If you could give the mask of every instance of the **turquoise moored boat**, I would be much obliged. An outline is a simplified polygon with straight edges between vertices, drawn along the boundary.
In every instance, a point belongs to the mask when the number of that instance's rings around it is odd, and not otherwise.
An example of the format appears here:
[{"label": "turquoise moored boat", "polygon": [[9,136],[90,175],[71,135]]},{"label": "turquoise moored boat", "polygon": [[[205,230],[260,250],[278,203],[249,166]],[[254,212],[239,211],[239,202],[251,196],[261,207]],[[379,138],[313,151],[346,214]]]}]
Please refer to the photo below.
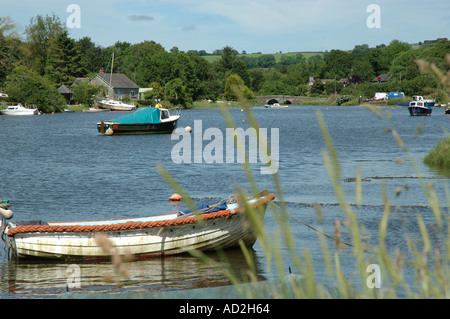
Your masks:
[{"label": "turquoise moored boat", "polygon": [[162,108],[143,107],[145,108],[139,108],[134,112],[121,117],[116,118],[109,121],[102,121],[97,124],[98,132],[104,135],[144,134],[167,133],[171,133],[176,128],[180,115],[180,108],[175,108],[170,110]]}]

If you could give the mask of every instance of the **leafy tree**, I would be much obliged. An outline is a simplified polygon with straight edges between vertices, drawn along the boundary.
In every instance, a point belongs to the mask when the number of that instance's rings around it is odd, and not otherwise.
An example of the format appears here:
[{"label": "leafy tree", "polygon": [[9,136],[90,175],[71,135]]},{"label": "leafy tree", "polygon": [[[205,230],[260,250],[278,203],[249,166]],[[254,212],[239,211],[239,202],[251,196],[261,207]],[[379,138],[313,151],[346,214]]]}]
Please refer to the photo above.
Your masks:
[{"label": "leafy tree", "polygon": [[257,63],[258,67],[263,68],[267,68],[274,67],[276,63],[276,60],[274,55],[272,54],[263,54],[265,55],[260,55],[257,59],[258,62]]},{"label": "leafy tree", "polygon": [[318,94],[322,94],[325,88],[325,86],[321,79],[315,79],[313,86],[311,88],[311,93]]},{"label": "leafy tree", "polygon": [[19,66],[14,68],[11,74],[7,77],[5,92],[9,95],[11,99],[18,101],[25,104],[36,104],[40,111],[47,113],[52,112],[58,112],[62,111],[66,101],[54,86],[53,84],[43,77],[39,75],[25,66]]},{"label": "leafy tree", "polygon": [[342,90],[343,88],[343,84],[341,82],[337,81],[331,81],[324,84],[324,89],[327,94],[333,94],[335,93],[339,94]]},{"label": "leafy tree", "polygon": [[247,68],[244,61],[237,57],[238,52],[232,48],[228,46],[223,48],[221,58],[215,62],[214,67],[215,71],[217,72],[219,77],[225,80],[225,78],[231,74],[235,74],[239,75],[242,80],[246,83],[249,83],[250,79],[249,77]]},{"label": "leafy tree", "polygon": [[360,45],[355,45],[354,49],[352,50],[352,54],[355,55],[364,55],[368,53],[370,49],[368,44],[364,44]]},{"label": "leafy tree", "polygon": [[102,49],[100,46],[96,46],[92,41],[90,37],[83,37],[76,42],[77,49],[81,54],[81,66],[86,73],[97,73],[102,65],[101,55]]},{"label": "leafy tree", "polygon": [[241,96],[245,98],[250,100],[254,99],[254,95],[252,91],[245,85],[243,80],[241,79],[239,75],[235,74],[232,74],[227,77],[225,86],[225,90],[224,95],[227,100],[230,100],[237,101]]},{"label": "leafy tree", "polygon": [[388,57],[384,54],[382,48],[373,48],[367,53],[367,57],[372,66],[374,72],[376,76],[377,76],[384,73],[388,73],[390,64],[390,61]]},{"label": "leafy tree", "polygon": [[250,89],[256,92],[260,91],[261,87],[265,80],[264,71],[260,69],[254,69],[249,71],[250,83]]},{"label": "leafy tree", "polygon": [[335,78],[339,79],[348,77],[351,71],[352,61],[353,63],[353,58],[351,54],[347,52],[339,50],[332,50],[327,54],[326,54],[324,59],[326,64],[326,69],[327,71],[325,75],[328,78]]},{"label": "leafy tree", "polygon": [[65,84],[69,84],[76,77],[80,77],[85,73],[82,67],[81,56],[74,40],[68,37],[68,31],[63,31],[54,38],[50,39],[50,42],[47,55],[47,59],[45,69],[45,76],[53,83],[58,85]]},{"label": "leafy tree", "polygon": [[8,17],[0,17],[0,87],[6,79],[7,74],[12,70],[13,66],[21,57],[20,52],[21,42],[15,30],[16,24]]},{"label": "leafy tree", "polygon": [[361,58],[357,58],[353,60],[352,67],[352,76],[357,75],[363,80],[366,81],[371,81],[376,75],[373,69],[372,65],[367,57],[363,57]]},{"label": "leafy tree", "polygon": [[172,80],[171,80],[166,87],[166,91],[167,97],[172,104],[177,105],[185,105],[187,104],[187,100],[188,98],[186,92],[186,87],[183,82],[180,78],[176,78]]},{"label": "leafy tree", "polygon": [[73,98],[75,102],[81,104],[85,104],[91,107],[95,104],[95,100],[94,96],[100,93],[104,88],[103,86],[94,86],[85,81],[79,83],[75,86],[70,88],[74,92],[73,97]]},{"label": "leafy tree", "polygon": [[29,58],[27,62],[39,75],[44,75],[44,71],[47,61],[47,50],[50,44],[50,40],[65,30],[66,30],[65,26],[61,20],[53,14],[52,16],[45,15],[45,17],[38,15],[30,20],[30,25],[26,27],[25,33],[27,42],[27,51],[29,55]]}]

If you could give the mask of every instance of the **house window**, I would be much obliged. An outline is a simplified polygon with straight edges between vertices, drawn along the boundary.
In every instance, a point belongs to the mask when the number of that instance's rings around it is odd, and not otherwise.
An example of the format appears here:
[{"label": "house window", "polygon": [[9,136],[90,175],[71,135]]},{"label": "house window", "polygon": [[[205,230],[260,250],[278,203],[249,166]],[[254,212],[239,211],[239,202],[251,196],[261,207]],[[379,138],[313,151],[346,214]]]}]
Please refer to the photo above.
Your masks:
[{"label": "house window", "polygon": [[129,93],[131,93],[131,97],[135,97],[136,95],[135,91],[133,90]]}]

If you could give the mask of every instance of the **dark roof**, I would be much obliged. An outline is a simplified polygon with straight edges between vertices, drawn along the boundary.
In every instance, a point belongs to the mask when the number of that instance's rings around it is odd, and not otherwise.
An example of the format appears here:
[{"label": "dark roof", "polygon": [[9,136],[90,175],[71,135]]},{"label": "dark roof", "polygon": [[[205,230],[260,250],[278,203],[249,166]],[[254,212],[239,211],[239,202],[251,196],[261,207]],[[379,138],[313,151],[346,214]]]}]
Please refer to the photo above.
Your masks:
[{"label": "dark roof", "polygon": [[60,94],[72,94],[73,92],[64,85],[63,85],[59,87],[58,90]]},{"label": "dark roof", "polygon": [[380,74],[380,75],[373,79],[371,82],[386,82],[391,78],[386,74]]},{"label": "dark roof", "polygon": [[85,82],[85,81],[89,81],[89,78],[76,78],[72,84],[71,86],[74,87],[78,86],[78,83]]},{"label": "dark roof", "polygon": [[121,74],[111,74],[113,75],[106,73],[98,73],[97,76],[103,80],[107,84],[114,88],[138,88],[140,87],[126,76],[127,75]]}]

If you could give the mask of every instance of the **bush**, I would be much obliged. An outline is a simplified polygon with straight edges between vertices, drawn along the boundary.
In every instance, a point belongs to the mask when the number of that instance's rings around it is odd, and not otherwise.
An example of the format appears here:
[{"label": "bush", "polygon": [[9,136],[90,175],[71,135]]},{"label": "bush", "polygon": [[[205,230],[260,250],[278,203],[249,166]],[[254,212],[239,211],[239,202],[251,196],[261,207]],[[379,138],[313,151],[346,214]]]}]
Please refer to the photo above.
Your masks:
[{"label": "bush", "polygon": [[336,104],[340,106],[342,104],[346,102],[352,101],[353,99],[354,98],[350,95],[343,95],[339,96],[336,100]]},{"label": "bush", "polygon": [[450,170],[450,137],[447,137],[439,142],[434,149],[432,149],[424,159],[424,163],[434,168],[441,169]]},{"label": "bush", "polygon": [[225,85],[225,98],[228,100],[238,100],[238,97],[239,99],[241,94],[244,99],[250,100],[254,99],[254,95],[252,91],[244,84],[244,82],[239,75],[235,74],[231,74],[227,79]]},{"label": "bush", "polygon": [[50,82],[24,66],[17,66],[7,78],[5,88],[5,92],[9,95],[10,99],[24,104],[35,105],[39,108],[40,111],[45,113],[58,112],[62,112],[64,107],[66,104],[66,100]]}]

